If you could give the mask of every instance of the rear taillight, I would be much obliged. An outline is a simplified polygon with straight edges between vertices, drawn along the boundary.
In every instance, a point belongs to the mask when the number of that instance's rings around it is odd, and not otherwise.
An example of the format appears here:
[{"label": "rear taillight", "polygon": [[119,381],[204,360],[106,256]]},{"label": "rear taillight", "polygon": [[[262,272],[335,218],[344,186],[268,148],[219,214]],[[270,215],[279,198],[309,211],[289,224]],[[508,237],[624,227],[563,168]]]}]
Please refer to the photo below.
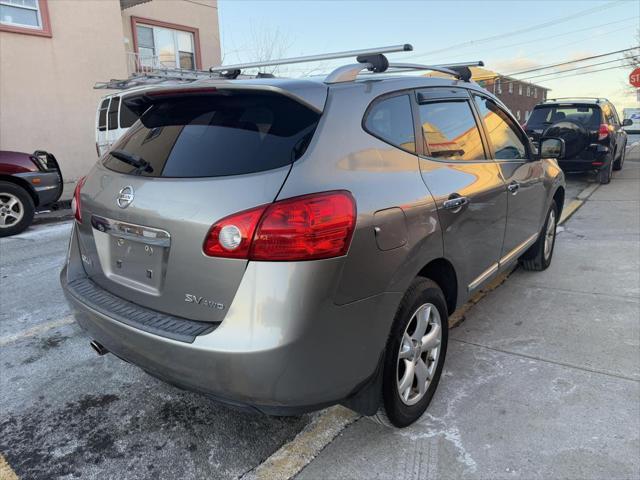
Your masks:
[{"label": "rear taillight", "polygon": [[238,258],[265,261],[295,261],[331,258],[346,254],[352,237],[356,219],[356,209],[355,202],[351,194],[345,191],[337,191],[308,195],[284,200],[233,215],[221,220],[212,226],[205,240],[203,250],[206,255],[217,257]]},{"label": "rear taillight", "polygon": [[86,177],[81,177],[77,182],[75,188],[71,204],[71,208],[75,218],[78,223],[82,223],[81,206],[80,197],[81,189],[85,182]]},{"label": "rear taillight", "polygon": [[608,125],[606,124],[601,124],[598,131],[598,141],[606,140],[605,139],[609,137],[610,130]]}]

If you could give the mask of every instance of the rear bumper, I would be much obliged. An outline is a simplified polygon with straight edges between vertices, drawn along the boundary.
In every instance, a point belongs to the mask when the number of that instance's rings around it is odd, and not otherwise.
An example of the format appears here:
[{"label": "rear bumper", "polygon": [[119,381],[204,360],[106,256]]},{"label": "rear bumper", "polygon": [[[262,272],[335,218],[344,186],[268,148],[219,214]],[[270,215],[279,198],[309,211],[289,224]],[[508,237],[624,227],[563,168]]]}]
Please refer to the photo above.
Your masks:
[{"label": "rear bumper", "polygon": [[608,167],[610,159],[609,149],[607,147],[597,146],[601,148],[593,148],[578,157],[569,159],[559,159],[558,163],[561,169],[565,171],[578,171],[597,170]]},{"label": "rear bumper", "polygon": [[92,308],[68,290],[68,282],[81,273],[82,266],[74,263],[74,232],[70,248],[70,263],[61,272],[61,282],[78,323],[91,337],[119,357],[176,386],[207,394],[222,402],[254,408],[269,414],[297,414],[340,402],[354,395],[375,372],[401,294],[386,293],[338,307],[332,302],[330,293],[339,269],[336,261],[284,263],[250,263],[234,300],[223,322],[212,332],[197,336],[192,343],[177,341],[134,328]]}]

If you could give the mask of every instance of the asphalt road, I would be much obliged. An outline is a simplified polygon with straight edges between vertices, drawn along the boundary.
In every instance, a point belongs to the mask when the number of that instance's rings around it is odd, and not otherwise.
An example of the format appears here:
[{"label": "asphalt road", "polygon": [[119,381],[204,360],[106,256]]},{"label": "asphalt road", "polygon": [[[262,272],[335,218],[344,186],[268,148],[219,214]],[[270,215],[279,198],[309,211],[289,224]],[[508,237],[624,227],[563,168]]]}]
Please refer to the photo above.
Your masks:
[{"label": "asphalt road", "polygon": [[[140,370],[110,355],[99,357],[89,348],[87,335],[72,322],[58,282],[58,274],[63,264],[71,223],[67,222],[37,224],[22,235],[0,240],[0,366],[0,451],[20,478],[50,479],[55,478],[237,478],[252,470],[304,428],[312,416],[277,418],[235,411],[215,403],[200,395],[178,390],[146,375]],[[589,175],[570,175],[567,203],[594,180]]]}]

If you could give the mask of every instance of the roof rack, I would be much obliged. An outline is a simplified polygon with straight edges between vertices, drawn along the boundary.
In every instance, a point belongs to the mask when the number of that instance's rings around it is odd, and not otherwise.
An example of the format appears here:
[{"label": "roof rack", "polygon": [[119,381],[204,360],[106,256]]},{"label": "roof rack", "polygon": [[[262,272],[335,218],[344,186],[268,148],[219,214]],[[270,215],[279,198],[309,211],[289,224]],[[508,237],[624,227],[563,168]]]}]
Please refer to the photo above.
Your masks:
[{"label": "roof rack", "polygon": [[261,71],[255,76],[242,75],[243,70],[259,68],[264,67],[330,60],[351,57],[355,57],[357,63],[344,65],[335,69],[325,78],[324,82],[330,84],[354,81],[363,70],[367,70],[372,73],[395,72],[410,70],[429,70],[451,75],[458,79],[468,82],[471,78],[470,66],[485,66],[482,61],[463,63],[456,63],[441,65],[424,65],[408,63],[390,63],[384,54],[391,53],[412,51],[413,47],[409,44],[401,44],[377,48],[354,50],[324,54],[288,58],[256,62],[212,67],[207,71],[170,68],[155,68],[147,70],[143,68],[127,79],[121,80],[115,79],[105,82],[97,82],[93,87],[97,89],[126,89],[139,86],[151,86],[170,81],[175,82],[190,82],[203,79],[222,78],[229,79],[274,77]]},{"label": "roof rack", "polygon": [[558,97],[556,98],[550,98],[546,99],[544,103],[551,102],[561,101],[580,100],[591,100],[596,102],[597,103],[609,101],[605,98],[599,97]]},{"label": "roof rack", "polygon": [[408,44],[397,45],[367,49],[354,50],[324,54],[288,58],[248,63],[220,66],[212,67],[208,70],[213,73],[219,73],[228,78],[235,78],[242,70],[251,69],[269,66],[274,66],[321,61],[337,59],[342,58],[381,55],[385,53],[404,52],[413,50],[412,45]]}]

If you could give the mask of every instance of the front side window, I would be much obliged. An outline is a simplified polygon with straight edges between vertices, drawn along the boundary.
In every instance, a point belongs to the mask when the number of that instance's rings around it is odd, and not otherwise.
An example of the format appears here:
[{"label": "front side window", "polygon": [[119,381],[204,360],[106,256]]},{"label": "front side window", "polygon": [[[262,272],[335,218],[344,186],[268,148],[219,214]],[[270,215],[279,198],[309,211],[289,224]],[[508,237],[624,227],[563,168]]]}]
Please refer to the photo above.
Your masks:
[{"label": "front side window", "polygon": [[442,101],[422,104],[419,109],[424,139],[430,156],[437,159],[474,161],[486,158],[480,134],[470,106],[467,101]]},{"label": "front side window", "polygon": [[413,119],[411,109],[410,99],[408,95],[402,95],[384,99],[379,101],[372,106],[368,113],[364,123],[365,128],[368,132],[390,144],[411,152],[415,152],[415,137]]},{"label": "front side window", "polygon": [[501,160],[514,160],[527,158],[527,150],[521,133],[513,123],[506,113],[492,101],[484,97],[474,96],[474,99],[484,123],[486,131],[495,153],[495,158]]},{"label": "front side window", "polygon": [[195,47],[195,41],[193,32],[172,29],[150,25],[136,24],[137,47],[140,67],[145,68],[180,68],[192,70],[196,68]]},{"label": "front side window", "polygon": [[43,26],[40,9],[39,0],[0,0],[0,23],[13,26],[23,27],[37,29],[41,29]]}]

